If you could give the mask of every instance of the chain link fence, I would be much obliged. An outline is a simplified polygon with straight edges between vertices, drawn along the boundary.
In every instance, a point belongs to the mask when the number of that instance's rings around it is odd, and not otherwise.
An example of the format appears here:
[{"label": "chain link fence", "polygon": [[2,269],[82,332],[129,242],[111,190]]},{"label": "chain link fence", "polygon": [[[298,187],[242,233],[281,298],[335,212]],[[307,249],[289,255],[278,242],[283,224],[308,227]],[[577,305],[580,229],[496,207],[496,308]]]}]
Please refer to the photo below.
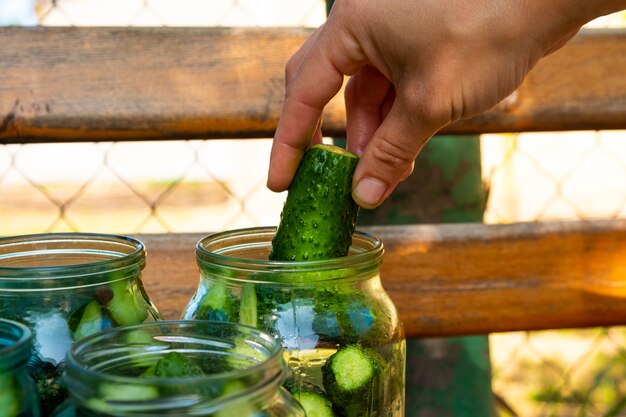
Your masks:
[{"label": "chain link fence", "polygon": [[[259,140],[166,141],[162,142],[0,145],[0,235],[66,231],[88,231],[114,233],[202,232],[277,223],[284,195],[271,193],[264,187],[271,139]],[[626,132],[568,132],[549,134],[484,135],[481,140],[484,176],[490,192],[485,221],[492,224],[525,221],[609,219],[626,218]],[[626,416],[626,330],[621,327],[597,329],[509,333],[490,336],[494,388],[500,416],[567,416],[592,417]],[[317,26],[324,21],[325,6],[322,0],[94,0],[0,0],[0,24],[82,25],[217,26]],[[624,13],[594,21],[593,27],[624,26]]]},{"label": "chain link fence", "polygon": [[[490,192],[485,221],[489,223],[507,223],[521,221],[584,220],[626,218],[626,131],[607,132],[573,132],[496,135],[483,135],[481,141],[484,176]],[[500,416],[563,416],[595,417],[626,416],[626,327],[616,326],[609,328],[491,334],[490,339],[493,372],[493,388],[498,400]]]}]

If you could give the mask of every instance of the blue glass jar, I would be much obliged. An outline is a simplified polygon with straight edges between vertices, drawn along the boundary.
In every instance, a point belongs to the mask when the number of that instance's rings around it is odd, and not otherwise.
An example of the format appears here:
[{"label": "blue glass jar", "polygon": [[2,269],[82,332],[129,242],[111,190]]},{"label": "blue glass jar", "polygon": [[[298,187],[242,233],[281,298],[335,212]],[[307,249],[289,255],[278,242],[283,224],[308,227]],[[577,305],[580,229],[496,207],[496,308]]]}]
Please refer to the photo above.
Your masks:
[{"label": "blue glass jar", "polygon": [[39,406],[35,384],[27,373],[26,365],[31,353],[32,343],[32,335],[29,329],[21,323],[0,319],[0,417],[39,417]]},{"label": "blue glass jar", "polygon": [[147,416],[246,417],[305,417],[304,411],[291,395],[281,386],[287,375],[287,368],[283,360],[281,344],[270,336],[253,328],[231,323],[204,321],[166,321],[112,329],[84,339],[73,347],[68,356],[67,377],[70,399],[56,412],[55,417],[143,417]]},{"label": "blue glass jar", "polygon": [[65,364],[65,357],[73,343],[88,335],[112,327],[135,324],[159,319],[158,312],[145,293],[141,279],[141,273],[145,264],[145,249],[142,243],[129,237],[97,234],[73,233],[61,233],[20,236],[0,238],[0,317],[24,323],[30,328],[33,334],[33,351],[28,363],[28,369],[38,388],[43,416],[49,416],[56,406],[66,398],[67,392],[61,377]]}]

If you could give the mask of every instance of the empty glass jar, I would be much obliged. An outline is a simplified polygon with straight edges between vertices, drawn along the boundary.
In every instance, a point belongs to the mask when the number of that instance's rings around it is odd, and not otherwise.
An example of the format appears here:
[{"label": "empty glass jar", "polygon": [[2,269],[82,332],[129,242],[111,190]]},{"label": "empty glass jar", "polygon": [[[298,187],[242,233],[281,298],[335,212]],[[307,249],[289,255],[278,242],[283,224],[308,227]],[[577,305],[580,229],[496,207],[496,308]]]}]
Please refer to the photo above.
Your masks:
[{"label": "empty glass jar", "polygon": [[36,388],[34,383],[27,373],[26,364],[30,356],[32,345],[32,336],[30,330],[22,324],[16,322],[0,319],[0,417],[39,417],[39,407]]},{"label": "empty glass jar", "polygon": [[28,363],[28,369],[38,388],[43,416],[48,416],[67,394],[61,375],[65,365],[65,356],[74,342],[93,333],[112,327],[135,324],[158,319],[159,314],[146,295],[140,277],[145,264],[145,250],[142,243],[129,237],[95,234],[73,233],[60,233],[0,238],[0,317],[24,323],[29,326],[33,334],[33,351]]},{"label": "empty glass jar", "polygon": [[283,360],[281,344],[269,335],[252,328],[232,323],[201,321],[170,321],[144,324],[109,330],[85,339],[75,345],[68,355],[67,376],[70,400],[56,412],[55,417],[129,417],[133,416],[264,417],[305,417],[304,410],[281,385],[286,378],[287,368]]},{"label": "empty glass jar", "polygon": [[403,329],[394,306],[381,284],[379,269],[383,254],[383,244],[379,239],[366,233],[356,232],[348,256],[320,261],[289,262],[268,260],[275,228],[252,228],[214,234],[202,239],[195,249],[200,271],[200,281],[197,291],[188,304],[184,315],[185,319],[205,319],[237,322],[256,327],[273,335],[286,349],[286,361],[293,371],[293,377],[285,384],[304,405],[313,396],[334,410],[337,415],[356,417],[404,416],[405,342]]}]

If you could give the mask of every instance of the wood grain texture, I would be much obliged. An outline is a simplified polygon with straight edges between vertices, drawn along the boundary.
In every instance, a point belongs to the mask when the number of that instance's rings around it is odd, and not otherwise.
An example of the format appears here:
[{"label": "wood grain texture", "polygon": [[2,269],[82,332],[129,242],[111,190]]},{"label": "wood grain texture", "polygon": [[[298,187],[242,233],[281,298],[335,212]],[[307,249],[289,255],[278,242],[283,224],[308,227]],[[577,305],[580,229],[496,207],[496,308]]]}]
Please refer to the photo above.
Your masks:
[{"label": "wood grain texture", "polygon": [[[363,229],[382,237],[386,250],[381,271],[384,286],[397,306],[409,337],[444,336],[510,331],[626,324],[626,220],[588,222],[560,222],[536,224],[492,225],[469,224],[453,225],[382,226]],[[144,278],[147,290],[166,318],[178,318],[198,284],[199,273],[195,262],[194,247],[203,234],[170,234],[166,235],[138,235],[148,248],[148,260]]]},{"label": "wood grain texture", "polygon": [[[53,141],[132,140],[207,138],[238,138],[273,137],[284,94],[284,64],[310,33],[310,29],[280,28],[97,28],[88,27],[52,28],[26,28],[0,27],[0,143],[17,143]],[[463,133],[626,128],[626,30],[597,31],[582,32],[564,48],[540,62],[511,100],[480,116],[453,124],[441,133]],[[345,134],[345,110],[341,93],[326,108],[324,119],[324,134],[338,136]]]}]

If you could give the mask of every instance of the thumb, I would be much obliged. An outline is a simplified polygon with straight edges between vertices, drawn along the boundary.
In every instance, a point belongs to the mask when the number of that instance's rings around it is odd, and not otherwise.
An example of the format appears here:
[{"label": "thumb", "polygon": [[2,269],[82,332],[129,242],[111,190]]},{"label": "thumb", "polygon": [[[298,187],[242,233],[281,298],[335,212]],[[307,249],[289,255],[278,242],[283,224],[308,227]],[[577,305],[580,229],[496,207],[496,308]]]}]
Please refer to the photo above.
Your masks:
[{"label": "thumb", "polygon": [[377,207],[389,196],[399,183],[403,180],[412,172],[414,160],[428,139],[439,129],[427,126],[423,121],[428,118],[418,117],[415,107],[405,105],[397,97],[387,116],[382,123],[364,149],[353,177],[353,190],[352,195],[357,204],[362,207],[368,209]]}]

